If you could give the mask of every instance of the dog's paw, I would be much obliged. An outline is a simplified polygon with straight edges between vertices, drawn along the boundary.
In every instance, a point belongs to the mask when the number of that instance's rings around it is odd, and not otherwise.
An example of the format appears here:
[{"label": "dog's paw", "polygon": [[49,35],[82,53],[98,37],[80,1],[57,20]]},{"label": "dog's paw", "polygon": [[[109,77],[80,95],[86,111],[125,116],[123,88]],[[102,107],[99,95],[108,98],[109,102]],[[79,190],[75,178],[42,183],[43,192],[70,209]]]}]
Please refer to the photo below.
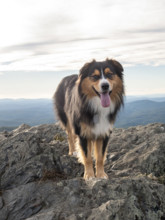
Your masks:
[{"label": "dog's paw", "polygon": [[78,153],[76,151],[70,152],[72,151],[69,151],[69,155],[72,156],[77,157]]},{"label": "dog's paw", "polygon": [[108,175],[104,172],[100,172],[96,174],[96,178],[108,179]]},{"label": "dog's paw", "polygon": [[77,157],[78,154],[75,150],[72,155],[76,157]]},{"label": "dog's paw", "polygon": [[94,178],[95,178],[94,172],[92,171],[88,172],[85,172],[84,175],[84,179],[86,180],[90,180]]}]

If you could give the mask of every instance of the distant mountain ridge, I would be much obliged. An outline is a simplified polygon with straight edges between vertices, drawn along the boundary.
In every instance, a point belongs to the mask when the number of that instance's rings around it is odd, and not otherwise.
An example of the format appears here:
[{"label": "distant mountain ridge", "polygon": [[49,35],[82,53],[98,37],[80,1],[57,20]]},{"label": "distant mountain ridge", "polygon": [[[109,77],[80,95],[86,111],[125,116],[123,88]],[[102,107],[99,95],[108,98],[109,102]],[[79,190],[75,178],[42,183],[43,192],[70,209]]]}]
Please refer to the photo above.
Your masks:
[{"label": "distant mountain ridge", "polygon": [[[15,100],[11,99],[0,99],[0,127],[4,127],[4,128],[0,128],[0,130],[5,130],[5,126],[6,127],[18,127],[19,125],[24,123],[33,126],[43,124],[50,124],[55,123],[55,116],[53,106],[53,101],[50,99],[19,99]],[[122,108],[117,118],[115,125],[115,127],[122,127],[124,128],[132,126],[143,125],[150,123],[158,122],[165,123],[165,98],[163,97],[144,100],[138,100],[137,101],[138,97],[126,97],[124,108]],[[164,101],[159,101],[163,99]]]},{"label": "distant mountain ridge", "polygon": [[147,101],[161,102],[165,102],[165,95],[163,96],[157,96],[159,97],[155,96],[151,97],[153,96],[127,96],[125,97],[125,101],[126,103],[138,101],[143,101],[147,100],[145,101],[149,100]]},{"label": "distant mountain ridge", "polygon": [[16,127],[23,123],[30,124],[28,125],[34,126],[32,125],[47,124],[54,123],[55,121],[54,116],[53,103],[51,99],[19,99],[15,100],[9,99],[1,99],[0,102],[0,127],[4,126],[7,127]]},{"label": "distant mountain ridge", "polygon": [[147,100],[139,100],[141,101],[137,101],[126,103],[123,109],[121,109],[120,113],[118,116],[116,123],[116,127],[124,127],[126,128],[130,126],[145,125],[149,123],[160,122],[165,123],[165,102],[158,102]]}]

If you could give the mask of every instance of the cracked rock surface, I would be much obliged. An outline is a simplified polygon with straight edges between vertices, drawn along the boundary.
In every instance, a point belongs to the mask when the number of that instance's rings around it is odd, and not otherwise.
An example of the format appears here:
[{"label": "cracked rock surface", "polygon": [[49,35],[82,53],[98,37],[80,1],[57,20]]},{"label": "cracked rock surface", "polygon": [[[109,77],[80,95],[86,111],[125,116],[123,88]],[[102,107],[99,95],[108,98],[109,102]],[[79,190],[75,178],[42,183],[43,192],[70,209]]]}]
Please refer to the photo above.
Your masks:
[{"label": "cracked rock surface", "polygon": [[165,124],[156,123],[143,126],[131,127],[127,129],[115,129],[111,135],[105,166],[105,170],[109,177],[109,180],[99,179],[94,179],[87,181],[83,181],[83,166],[79,164],[76,157],[68,155],[68,148],[67,137],[57,124],[51,125],[43,125],[32,127],[26,125],[22,125],[12,132],[0,132],[0,220],[20,220],[24,219],[31,220],[54,220],[58,219],[63,220],[98,220],[102,219],[113,220],[165,220]]}]

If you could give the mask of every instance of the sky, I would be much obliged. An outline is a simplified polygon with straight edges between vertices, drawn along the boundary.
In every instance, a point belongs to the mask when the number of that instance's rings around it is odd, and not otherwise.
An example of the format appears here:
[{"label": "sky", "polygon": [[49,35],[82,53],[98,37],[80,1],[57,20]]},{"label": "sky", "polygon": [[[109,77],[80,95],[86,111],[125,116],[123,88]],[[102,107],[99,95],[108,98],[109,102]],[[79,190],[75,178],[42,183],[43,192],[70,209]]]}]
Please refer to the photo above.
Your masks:
[{"label": "sky", "polygon": [[82,0],[18,0],[6,0],[1,2],[0,15],[0,98],[51,98],[59,82],[64,76],[78,72],[85,63],[90,61],[94,58],[99,61],[105,60],[107,57],[118,60],[124,66],[124,71],[126,90],[126,95],[136,95],[165,94],[165,0],[159,0]]}]

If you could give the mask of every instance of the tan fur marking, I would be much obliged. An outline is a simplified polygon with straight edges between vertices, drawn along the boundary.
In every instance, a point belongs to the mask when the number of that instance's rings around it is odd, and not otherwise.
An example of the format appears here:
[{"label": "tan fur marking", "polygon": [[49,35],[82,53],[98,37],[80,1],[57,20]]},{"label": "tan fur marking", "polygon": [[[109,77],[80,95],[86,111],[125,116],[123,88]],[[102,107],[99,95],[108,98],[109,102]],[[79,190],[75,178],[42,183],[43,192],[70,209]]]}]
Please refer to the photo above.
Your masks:
[{"label": "tan fur marking", "polygon": [[94,75],[98,75],[99,76],[100,75],[100,71],[96,69],[95,69],[93,73],[92,72],[92,77]]},{"label": "tan fur marking", "polygon": [[89,99],[95,96],[97,96],[97,95],[94,91],[92,87],[93,86],[98,92],[99,90],[99,81],[94,82],[89,79],[91,78],[87,77],[83,80],[83,81],[81,85],[82,91]]},{"label": "tan fur marking", "polygon": [[92,150],[93,144],[91,140],[88,140],[87,145],[87,158],[84,153],[84,152],[81,147],[82,146],[78,146],[79,150],[78,148],[79,152],[79,156],[82,158],[79,158],[81,162],[82,164],[83,162],[84,168],[84,179],[87,179],[85,180],[95,177],[94,172],[93,166],[92,155]]},{"label": "tan fur marking", "polygon": [[82,92],[90,98],[94,96],[95,96],[95,94],[92,88],[91,83],[91,79],[90,81],[89,77],[88,77],[84,79],[81,85],[82,91]]},{"label": "tan fur marking", "polygon": [[95,163],[96,169],[96,177],[99,178],[103,178],[107,179],[108,177],[109,176],[105,173],[104,168],[104,163],[106,155],[106,151],[103,156],[103,153],[102,155],[103,140],[101,139],[97,139],[94,143],[95,150],[95,154],[96,164]]},{"label": "tan fur marking", "polygon": [[86,124],[82,122],[80,123],[81,131],[81,136],[88,137],[88,138],[92,138],[91,127]]},{"label": "tan fur marking", "polygon": [[108,68],[105,68],[104,72],[106,73],[104,74],[110,73],[114,73],[110,70],[111,69],[107,67]]},{"label": "tan fur marking", "polygon": [[73,130],[69,124],[68,122],[66,129],[66,131],[68,135],[69,150],[69,155],[73,155],[73,151],[74,153],[76,151],[76,147],[75,144],[77,136],[74,134]]}]

